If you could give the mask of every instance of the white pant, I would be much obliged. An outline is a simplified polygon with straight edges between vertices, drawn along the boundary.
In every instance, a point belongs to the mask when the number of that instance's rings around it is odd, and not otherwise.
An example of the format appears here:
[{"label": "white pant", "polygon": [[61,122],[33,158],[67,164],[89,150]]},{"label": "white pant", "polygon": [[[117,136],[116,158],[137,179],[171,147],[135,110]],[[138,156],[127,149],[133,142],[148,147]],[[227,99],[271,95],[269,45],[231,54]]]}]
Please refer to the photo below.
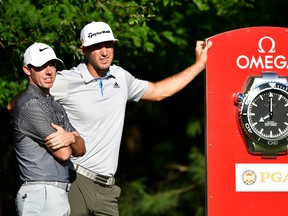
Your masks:
[{"label": "white pant", "polygon": [[68,200],[68,194],[64,189],[58,188],[54,186],[42,184],[36,185],[22,185],[19,190],[17,194],[16,201],[15,199],[18,215],[23,216],[64,216],[70,216],[70,206]]}]

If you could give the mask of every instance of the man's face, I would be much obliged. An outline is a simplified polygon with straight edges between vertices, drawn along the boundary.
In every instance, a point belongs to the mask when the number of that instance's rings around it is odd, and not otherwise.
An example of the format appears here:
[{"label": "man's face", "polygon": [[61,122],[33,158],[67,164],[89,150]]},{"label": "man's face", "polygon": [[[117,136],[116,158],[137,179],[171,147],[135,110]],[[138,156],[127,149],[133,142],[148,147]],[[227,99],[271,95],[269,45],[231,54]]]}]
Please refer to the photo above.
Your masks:
[{"label": "man's face", "polygon": [[86,56],[88,63],[89,64],[98,72],[107,72],[113,60],[114,54],[114,41],[106,41],[108,42],[104,42],[92,45],[84,48],[83,51],[85,56]]},{"label": "man's face", "polygon": [[49,90],[53,85],[56,75],[56,61],[54,60],[52,60],[40,67],[36,67],[31,65],[27,66],[26,65],[24,66],[23,67],[24,72],[29,76],[29,82],[36,85],[47,93],[49,93]]}]

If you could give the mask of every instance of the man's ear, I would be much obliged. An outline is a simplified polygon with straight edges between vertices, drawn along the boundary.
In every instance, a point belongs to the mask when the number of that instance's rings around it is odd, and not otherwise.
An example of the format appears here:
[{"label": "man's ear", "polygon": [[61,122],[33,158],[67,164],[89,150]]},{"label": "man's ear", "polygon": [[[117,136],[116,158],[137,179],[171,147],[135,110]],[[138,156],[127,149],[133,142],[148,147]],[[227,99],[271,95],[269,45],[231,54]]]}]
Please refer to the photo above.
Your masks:
[{"label": "man's ear", "polygon": [[22,68],[25,73],[29,76],[31,75],[31,73],[29,67],[27,65],[23,65]]},{"label": "man's ear", "polygon": [[80,49],[81,49],[83,54],[84,54],[85,58],[87,56],[87,52],[88,52],[86,48],[87,47],[81,46]]}]

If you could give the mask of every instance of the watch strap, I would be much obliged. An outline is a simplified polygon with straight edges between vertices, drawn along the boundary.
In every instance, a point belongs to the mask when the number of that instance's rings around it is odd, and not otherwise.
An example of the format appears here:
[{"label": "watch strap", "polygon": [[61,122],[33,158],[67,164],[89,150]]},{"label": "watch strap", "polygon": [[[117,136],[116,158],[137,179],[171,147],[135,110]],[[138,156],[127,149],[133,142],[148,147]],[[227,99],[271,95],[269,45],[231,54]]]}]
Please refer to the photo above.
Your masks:
[{"label": "watch strap", "polygon": [[273,158],[278,156],[276,155],[282,154],[286,154],[287,152],[287,146],[286,144],[282,144],[277,146],[270,146],[261,144],[257,144],[253,143],[254,147],[254,151],[257,152],[261,152],[263,158]]},{"label": "watch strap", "polygon": [[263,72],[261,76],[252,76],[248,78],[247,84],[244,90],[244,93],[246,93],[252,89],[253,89],[260,85],[264,83],[272,82],[283,83],[283,84],[287,84],[287,78],[284,76],[277,76],[279,75],[275,72]]}]

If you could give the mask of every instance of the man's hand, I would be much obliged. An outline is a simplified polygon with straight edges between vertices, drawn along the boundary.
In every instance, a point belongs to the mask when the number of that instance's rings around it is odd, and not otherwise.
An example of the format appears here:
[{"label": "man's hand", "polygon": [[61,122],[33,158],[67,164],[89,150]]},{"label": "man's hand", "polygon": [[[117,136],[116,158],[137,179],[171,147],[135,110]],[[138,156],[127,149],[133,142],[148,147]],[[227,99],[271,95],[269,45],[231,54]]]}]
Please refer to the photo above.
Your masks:
[{"label": "man's hand", "polygon": [[207,43],[206,43],[203,41],[197,41],[195,49],[196,60],[195,64],[200,64],[198,65],[202,67],[203,70],[205,68],[207,60],[207,53],[210,48],[212,45],[212,41],[210,41]]},{"label": "man's hand", "polygon": [[86,152],[85,142],[84,141],[77,131],[69,132],[66,131],[61,127],[52,123],[52,127],[56,129],[57,131],[53,133],[46,137],[45,141],[46,146],[52,151],[56,151],[62,148],[67,147],[71,147],[72,151],[72,155],[76,157],[83,156]]},{"label": "man's hand", "polygon": [[61,148],[70,146],[73,143],[75,143],[75,136],[71,133],[66,131],[61,127],[52,123],[53,124],[51,124],[54,129],[56,129],[56,132],[53,133],[46,137],[45,141],[46,141],[45,143],[48,148],[54,151],[55,151]]}]

